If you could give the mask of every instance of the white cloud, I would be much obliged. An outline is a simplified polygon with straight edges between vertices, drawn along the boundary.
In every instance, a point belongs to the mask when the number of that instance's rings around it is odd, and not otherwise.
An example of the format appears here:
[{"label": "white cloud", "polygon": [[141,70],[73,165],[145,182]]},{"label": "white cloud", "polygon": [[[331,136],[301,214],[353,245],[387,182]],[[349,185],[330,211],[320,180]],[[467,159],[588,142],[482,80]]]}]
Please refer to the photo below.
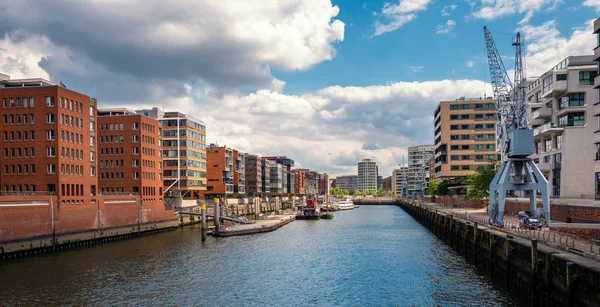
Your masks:
[{"label": "white cloud", "polygon": [[398,4],[385,3],[380,14],[375,13],[376,17],[378,14],[388,21],[386,22],[382,22],[378,20],[375,23],[375,31],[373,36],[377,36],[386,33],[391,32],[396,30],[405,24],[416,19],[416,13],[422,11],[426,10],[431,1],[432,0],[399,0]]},{"label": "white cloud", "polygon": [[[473,17],[483,19],[490,20],[509,15],[518,14],[526,14],[525,18],[520,22],[525,24],[534,13],[543,9],[544,8],[551,10],[555,9],[557,5],[561,4],[563,0],[481,0],[481,4],[477,11],[472,12]],[[473,10],[476,5],[472,5]]]},{"label": "white cloud", "polygon": [[527,74],[532,77],[540,75],[567,57],[573,55],[591,55],[595,46],[595,40],[592,34],[593,30],[593,20],[587,21],[582,28],[574,29],[570,36],[564,37],[557,28],[557,22],[553,20],[538,26],[525,25],[520,28],[527,40],[526,49],[526,55]]},{"label": "white cloud", "polygon": [[583,6],[585,6],[593,8],[597,11],[596,12],[600,13],[600,0],[587,0],[583,2]]},{"label": "white cloud", "polygon": [[442,10],[441,11],[441,16],[450,16],[451,12],[457,8],[457,6],[456,4],[452,4],[450,5],[444,6]]},{"label": "white cloud", "polygon": [[[0,19],[3,23],[2,31],[5,66],[13,70],[44,71],[51,77],[59,75],[63,78],[79,79],[84,76],[101,80],[107,77],[126,79],[131,78],[162,79],[156,83],[189,84],[204,82],[217,97],[241,88],[269,88],[280,91],[283,83],[272,76],[271,67],[289,71],[308,69],[318,63],[332,59],[336,56],[335,44],[344,40],[344,23],[336,18],[340,10],[328,0],[268,0],[251,3],[244,1],[200,1],[178,0],[170,1],[168,7],[158,0],[96,1],[81,6],[62,1],[46,1],[22,0],[11,2],[0,10]],[[84,75],[68,74],[63,70],[56,70],[65,58],[82,67],[94,62],[106,76],[97,75],[97,70],[88,70]],[[15,47],[31,39],[39,40],[43,45],[25,49]],[[182,86],[176,86],[178,91],[183,92]],[[43,55],[37,50],[44,50]]]},{"label": "white cloud", "polygon": [[424,67],[425,66],[409,66],[410,70],[414,73],[421,71]]},{"label": "white cloud", "polygon": [[441,24],[436,27],[436,33],[439,34],[448,34],[453,31],[456,25],[456,22],[452,20],[448,20],[445,24]]},{"label": "white cloud", "polygon": [[470,60],[468,60],[466,64],[467,66],[467,67],[471,68],[474,67],[474,61]]}]

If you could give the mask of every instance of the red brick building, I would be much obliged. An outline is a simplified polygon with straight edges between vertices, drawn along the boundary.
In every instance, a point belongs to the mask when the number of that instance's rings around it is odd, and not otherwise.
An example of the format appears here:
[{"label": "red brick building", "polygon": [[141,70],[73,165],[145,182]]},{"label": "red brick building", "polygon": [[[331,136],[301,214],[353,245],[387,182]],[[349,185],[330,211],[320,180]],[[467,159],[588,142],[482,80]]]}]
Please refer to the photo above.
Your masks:
[{"label": "red brick building", "polygon": [[97,194],[97,189],[95,139],[96,101],[85,95],[56,85],[44,79],[0,80],[0,99],[2,103],[0,110],[3,122],[1,126],[3,141],[0,145],[0,186],[3,191],[20,192],[46,192],[55,193],[60,204],[78,204],[89,203]]},{"label": "red brick building", "polygon": [[254,155],[245,155],[245,187],[246,193],[254,195],[254,194],[263,192],[262,178],[263,174],[261,164],[261,158]]},{"label": "red brick building", "polygon": [[163,192],[161,146],[161,139],[162,131],[159,121],[150,117],[136,114],[135,111],[122,108],[115,108],[111,109],[98,109],[98,166],[99,188],[102,195],[118,194],[134,194],[139,195],[143,205],[150,204],[156,205],[163,204]]},{"label": "red brick building", "polygon": [[219,147],[212,143],[206,150],[207,178],[207,187],[206,191],[201,191],[201,199],[210,199],[226,195],[241,194],[245,194],[245,167],[244,154],[236,150],[225,147]]},{"label": "red brick building", "polygon": [[294,174],[294,188],[295,194],[301,195],[305,195],[306,193],[305,178],[305,171],[300,169],[296,169],[292,171]]}]

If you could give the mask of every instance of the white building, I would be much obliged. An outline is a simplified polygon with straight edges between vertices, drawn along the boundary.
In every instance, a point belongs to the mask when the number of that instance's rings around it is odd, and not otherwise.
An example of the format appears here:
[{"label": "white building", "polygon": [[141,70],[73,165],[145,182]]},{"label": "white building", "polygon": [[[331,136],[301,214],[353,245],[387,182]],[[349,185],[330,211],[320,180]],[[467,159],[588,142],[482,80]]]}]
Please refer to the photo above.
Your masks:
[{"label": "white building", "polygon": [[598,117],[594,116],[594,106],[598,101],[598,92],[594,89],[595,79],[598,68],[593,56],[569,56],[538,78],[529,80],[526,95],[529,119],[534,129],[534,154],[532,158],[549,181],[548,189],[552,197],[571,198],[593,198],[595,194],[595,174],[593,164],[595,159],[596,147],[592,141],[598,128]]},{"label": "white building", "polygon": [[375,159],[371,158],[369,159],[363,159],[358,162],[358,190],[360,191],[377,190],[378,185],[377,183],[378,169],[377,164]]},{"label": "white building", "polygon": [[434,153],[435,149],[435,145],[417,145],[419,146],[408,147],[408,179],[407,177],[408,186],[407,187],[409,191],[415,190],[415,185],[421,183],[423,184],[422,188],[425,189],[427,186],[429,178],[429,159]]}]

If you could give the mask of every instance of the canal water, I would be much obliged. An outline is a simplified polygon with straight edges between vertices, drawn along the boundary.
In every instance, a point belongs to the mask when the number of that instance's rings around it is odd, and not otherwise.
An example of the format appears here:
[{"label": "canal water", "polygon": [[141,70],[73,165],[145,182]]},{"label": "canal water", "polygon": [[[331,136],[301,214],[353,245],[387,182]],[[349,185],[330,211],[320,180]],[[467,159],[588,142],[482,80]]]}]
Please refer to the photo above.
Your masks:
[{"label": "canal water", "polygon": [[482,276],[459,255],[437,239],[401,209],[393,206],[364,206],[352,211],[336,212],[333,220],[297,221],[287,225],[274,232],[249,236],[213,239],[209,237],[206,243],[201,243],[201,230],[196,226],[140,238],[76,250],[0,263],[0,304],[4,306],[48,306],[57,305],[88,306],[193,306],[336,306],[510,306],[516,304],[506,292],[496,289],[486,277]]}]

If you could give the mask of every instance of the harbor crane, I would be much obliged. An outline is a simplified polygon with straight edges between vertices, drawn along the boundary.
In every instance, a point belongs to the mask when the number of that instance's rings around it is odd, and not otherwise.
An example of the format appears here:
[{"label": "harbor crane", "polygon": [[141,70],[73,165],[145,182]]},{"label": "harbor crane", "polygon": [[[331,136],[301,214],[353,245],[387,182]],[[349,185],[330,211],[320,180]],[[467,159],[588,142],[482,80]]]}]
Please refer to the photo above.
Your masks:
[{"label": "harbor crane", "polygon": [[503,218],[507,191],[529,191],[531,212],[537,215],[537,192],[540,192],[543,205],[543,214],[546,221],[550,220],[550,205],[547,180],[530,157],[533,153],[534,145],[534,133],[527,116],[525,97],[526,80],[522,50],[523,43],[520,31],[513,37],[512,44],[515,48],[515,58],[514,87],[511,83],[499,53],[489,30],[484,25],[484,34],[488,61],[496,106],[497,114],[497,141],[496,150],[501,152],[502,163],[490,184],[489,213],[489,223],[503,228],[504,222]]}]

